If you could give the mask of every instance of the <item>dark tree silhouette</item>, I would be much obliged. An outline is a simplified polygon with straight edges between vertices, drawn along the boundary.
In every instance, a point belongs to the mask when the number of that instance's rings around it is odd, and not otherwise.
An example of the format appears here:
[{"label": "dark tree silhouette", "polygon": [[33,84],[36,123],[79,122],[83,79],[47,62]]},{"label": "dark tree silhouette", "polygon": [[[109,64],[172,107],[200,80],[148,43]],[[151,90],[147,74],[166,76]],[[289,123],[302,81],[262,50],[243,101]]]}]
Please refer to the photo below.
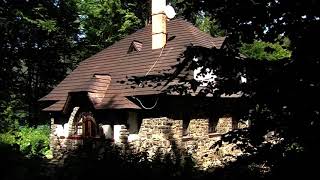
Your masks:
[{"label": "dark tree silhouette", "polygon": [[[229,170],[235,170],[241,166],[248,170],[259,169],[262,178],[266,174],[270,177],[281,177],[285,175],[289,177],[314,175],[316,173],[313,163],[317,163],[319,159],[316,155],[317,149],[317,143],[320,139],[320,104],[319,100],[320,84],[320,58],[317,44],[320,39],[320,4],[316,1],[294,1],[284,0],[272,1],[268,0],[262,1],[243,0],[211,1],[199,1],[185,0],[181,3],[189,3],[192,7],[190,11],[200,10],[212,15],[226,31],[227,38],[221,49],[209,49],[191,46],[181,55],[180,63],[173,67],[173,73],[164,72],[160,75],[156,75],[144,77],[134,77],[129,79],[129,83],[149,83],[157,87],[161,81],[168,84],[163,93],[178,93],[182,95],[191,94],[198,96],[209,96],[214,100],[224,95],[241,94],[240,100],[246,105],[239,111],[240,119],[252,121],[250,128],[232,132],[224,136],[222,141],[237,142],[239,147],[249,154],[238,161],[221,170],[233,174]],[[266,61],[246,58],[238,52],[241,43],[256,40],[275,42],[285,36],[289,38],[290,44],[289,48],[292,52],[292,57],[275,61]],[[203,67],[199,75],[206,74],[206,68],[210,69],[217,77],[205,87],[199,88],[199,82],[179,74],[184,71],[191,71],[199,67]],[[184,15],[189,18],[190,13],[187,8]],[[236,175],[222,178],[231,179],[239,176]],[[245,77],[246,83],[240,80]],[[174,81],[182,83],[168,83]],[[216,145],[222,144],[219,141]]]}]

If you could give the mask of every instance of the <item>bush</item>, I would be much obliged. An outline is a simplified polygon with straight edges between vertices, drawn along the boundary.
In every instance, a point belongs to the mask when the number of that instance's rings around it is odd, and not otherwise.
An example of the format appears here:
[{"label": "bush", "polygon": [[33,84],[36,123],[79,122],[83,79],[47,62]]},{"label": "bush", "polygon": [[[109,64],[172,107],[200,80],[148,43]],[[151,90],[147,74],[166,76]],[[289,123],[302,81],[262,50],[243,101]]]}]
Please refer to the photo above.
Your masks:
[{"label": "bush", "polygon": [[4,144],[12,144],[10,145],[16,144],[16,136],[15,134],[11,132],[7,132],[7,133],[0,134],[0,142]]},{"label": "bush", "polygon": [[[31,179],[35,180],[38,179],[48,179],[48,177],[44,175],[46,173],[42,173],[43,169],[42,165],[46,162],[45,159],[40,158],[38,157],[26,158],[24,154],[21,153],[18,145],[16,144],[12,144],[14,145],[2,143],[0,141],[0,162],[3,162],[3,166],[1,166],[1,170],[0,179],[3,180],[18,180]],[[2,134],[1,137],[3,137]]]},{"label": "bush", "polygon": [[15,144],[19,145],[20,149],[21,152],[25,155],[29,157],[32,156],[44,156],[48,157],[51,154],[49,146],[49,138],[50,130],[49,126],[45,125],[43,125],[35,128],[31,127],[23,126],[18,129],[20,130],[15,131],[11,131],[6,133],[0,134],[0,142],[7,144],[11,144],[11,145]]},{"label": "bush", "polygon": [[29,155],[46,155],[47,152],[48,154],[49,148],[49,136],[50,130],[48,126],[38,126],[37,128],[27,127],[22,127],[18,133],[17,133],[20,138],[18,141],[19,146],[20,144],[20,149],[24,154]]},{"label": "bush", "polygon": [[26,117],[26,113],[23,111],[19,110],[19,101],[11,101],[7,102],[3,101],[0,101],[0,122],[1,120],[0,127],[0,133],[4,133],[17,130],[19,127],[19,121],[20,121]]},{"label": "bush", "polygon": [[129,150],[129,146],[121,148],[113,145],[112,142],[102,141],[98,144],[95,144],[94,149],[90,141],[86,143],[78,149],[72,152],[70,152],[64,161],[64,165],[62,167],[58,168],[56,174],[58,179],[68,179],[79,180],[91,178],[92,179],[104,179],[107,175],[102,172],[108,172],[107,177],[110,179],[114,178],[121,179],[151,179],[155,180],[159,179],[163,180],[176,179],[196,179],[202,177],[204,174],[200,170],[196,168],[192,158],[177,148],[171,153],[167,154],[163,154],[159,151],[156,151],[155,156],[151,158],[148,154],[148,152],[135,153]]}]

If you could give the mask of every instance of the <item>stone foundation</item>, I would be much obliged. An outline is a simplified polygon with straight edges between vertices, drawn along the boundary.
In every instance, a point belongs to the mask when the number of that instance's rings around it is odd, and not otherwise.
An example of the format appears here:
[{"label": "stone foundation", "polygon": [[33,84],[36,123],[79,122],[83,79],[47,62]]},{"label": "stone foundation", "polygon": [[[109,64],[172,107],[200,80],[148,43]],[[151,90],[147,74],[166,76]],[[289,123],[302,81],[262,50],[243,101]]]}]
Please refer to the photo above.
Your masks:
[{"label": "stone foundation", "polygon": [[186,152],[192,156],[198,166],[202,168],[206,168],[214,166],[221,166],[226,161],[225,157],[230,154],[235,155],[240,155],[241,151],[233,149],[234,145],[228,144],[224,144],[218,151],[211,147],[220,139],[222,134],[231,131],[233,126],[232,117],[224,117],[219,119],[216,128],[216,133],[209,133],[209,123],[208,119],[192,119],[189,124],[186,135],[183,137],[183,124],[182,120],[175,120],[164,117],[160,118],[143,119],[139,133],[139,139],[129,143],[135,151],[147,151],[151,157],[157,152],[160,153],[171,153],[176,149]]},{"label": "stone foundation", "polygon": [[[231,117],[223,117],[219,119],[215,127],[210,127],[209,119],[191,119],[186,130],[183,129],[183,121],[172,119],[166,117],[154,118],[143,119],[138,134],[129,134],[129,131],[125,125],[117,125],[119,132],[114,142],[118,145],[128,144],[134,152],[147,152],[151,158],[156,153],[160,153],[164,154],[169,153],[175,153],[177,150],[188,153],[195,161],[198,167],[205,169],[214,166],[222,166],[224,161],[230,161],[235,160],[226,155],[241,155],[242,152],[233,148],[236,145],[230,144],[224,144],[221,148],[217,149],[211,148],[221,137],[221,135],[230,131],[235,127]],[[76,148],[83,144],[83,140],[81,135],[76,135],[65,137],[57,134],[56,129],[58,125],[51,121],[51,147],[54,157],[62,157],[65,152]],[[74,109],[74,113],[72,113],[68,123],[69,127],[69,136],[71,130],[73,135],[74,134],[73,123],[72,123],[77,109]],[[237,125],[237,127],[244,128],[248,126],[248,124],[241,122],[241,125]],[[215,133],[209,133],[209,129],[215,129]]]},{"label": "stone foundation", "polygon": [[56,130],[57,130],[58,124],[54,124],[54,119],[51,119],[51,123],[50,144],[50,149],[51,149],[53,153],[53,157],[57,159],[62,158],[66,152],[67,151],[74,150],[78,148],[79,146],[83,144],[83,142],[81,138],[79,137],[72,137],[74,138],[63,136],[60,134],[58,134]]},{"label": "stone foundation", "polygon": [[232,130],[233,128],[233,124],[232,117],[230,117],[226,116],[226,117],[219,118],[216,128],[216,132],[219,133],[224,134]]}]

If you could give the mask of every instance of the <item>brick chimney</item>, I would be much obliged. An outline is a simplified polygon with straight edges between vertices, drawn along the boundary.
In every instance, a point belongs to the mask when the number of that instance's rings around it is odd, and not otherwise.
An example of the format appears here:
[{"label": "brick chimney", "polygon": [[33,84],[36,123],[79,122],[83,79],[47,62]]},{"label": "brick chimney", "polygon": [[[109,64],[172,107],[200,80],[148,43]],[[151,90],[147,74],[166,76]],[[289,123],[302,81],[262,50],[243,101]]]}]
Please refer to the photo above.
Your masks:
[{"label": "brick chimney", "polygon": [[166,4],[166,0],[152,0],[152,49],[158,49],[164,47],[166,43],[166,20],[167,18],[164,12],[164,11]]}]

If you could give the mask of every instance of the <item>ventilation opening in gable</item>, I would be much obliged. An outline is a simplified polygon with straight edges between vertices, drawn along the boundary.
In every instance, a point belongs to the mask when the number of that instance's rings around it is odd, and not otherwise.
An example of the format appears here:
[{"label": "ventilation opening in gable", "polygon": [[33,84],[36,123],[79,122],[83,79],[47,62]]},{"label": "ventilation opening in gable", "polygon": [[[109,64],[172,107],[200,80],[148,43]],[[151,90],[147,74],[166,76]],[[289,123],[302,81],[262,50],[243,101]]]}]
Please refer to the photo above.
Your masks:
[{"label": "ventilation opening in gable", "polygon": [[143,46],[142,42],[140,42],[135,40],[133,41],[132,42],[128,50],[128,53],[135,52],[140,52],[142,49],[142,44]]}]

